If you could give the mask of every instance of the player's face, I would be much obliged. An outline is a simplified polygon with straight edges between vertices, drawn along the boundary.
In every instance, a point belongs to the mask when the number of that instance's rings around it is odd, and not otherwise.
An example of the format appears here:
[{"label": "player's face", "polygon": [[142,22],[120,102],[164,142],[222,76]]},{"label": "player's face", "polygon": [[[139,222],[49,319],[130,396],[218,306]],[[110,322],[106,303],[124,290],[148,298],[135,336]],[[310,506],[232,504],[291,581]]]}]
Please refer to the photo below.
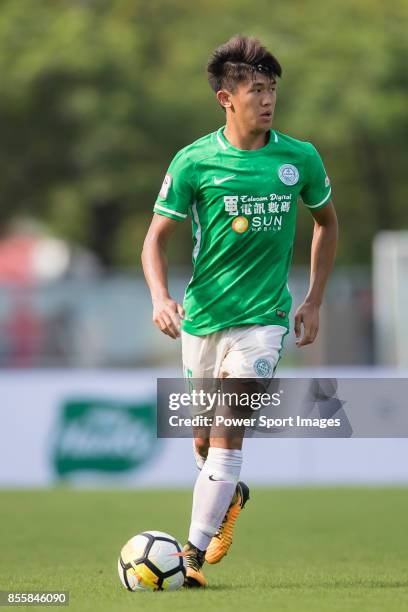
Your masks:
[{"label": "player's face", "polygon": [[276,81],[268,76],[256,73],[253,79],[238,84],[233,93],[228,92],[228,96],[230,104],[229,108],[241,126],[250,132],[257,133],[265,132],[270,129],[272,122],[276,101]]}]

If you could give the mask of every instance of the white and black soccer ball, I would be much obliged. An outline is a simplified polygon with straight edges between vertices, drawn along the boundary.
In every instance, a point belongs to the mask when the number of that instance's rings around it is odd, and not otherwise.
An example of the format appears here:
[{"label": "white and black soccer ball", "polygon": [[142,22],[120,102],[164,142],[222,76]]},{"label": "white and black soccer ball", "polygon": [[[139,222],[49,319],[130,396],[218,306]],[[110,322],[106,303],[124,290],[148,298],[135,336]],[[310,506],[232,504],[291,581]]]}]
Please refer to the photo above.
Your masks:
[{"label": "white and black soccer ball", "polygon": [[178,589],[183,585],[186,572],[186,567],[181,547],[177,540],[167,533],[156,531],[145,531],[131,538],[123,547],[118,562],[118,571],[121,582],[129,591],[151,591],[174,590]]}]

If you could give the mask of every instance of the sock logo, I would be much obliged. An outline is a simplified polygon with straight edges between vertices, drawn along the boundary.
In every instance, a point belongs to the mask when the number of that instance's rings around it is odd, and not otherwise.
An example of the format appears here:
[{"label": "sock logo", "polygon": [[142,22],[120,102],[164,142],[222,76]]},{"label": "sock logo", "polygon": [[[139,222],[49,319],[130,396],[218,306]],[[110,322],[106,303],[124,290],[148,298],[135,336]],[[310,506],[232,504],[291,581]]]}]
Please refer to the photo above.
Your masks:
[{"label": "sock logo", "polygon": [[216,482],[221,481],[223,480],[215,479],[212,474],[211,476],[210,474],[209,478],[210,480]]}]

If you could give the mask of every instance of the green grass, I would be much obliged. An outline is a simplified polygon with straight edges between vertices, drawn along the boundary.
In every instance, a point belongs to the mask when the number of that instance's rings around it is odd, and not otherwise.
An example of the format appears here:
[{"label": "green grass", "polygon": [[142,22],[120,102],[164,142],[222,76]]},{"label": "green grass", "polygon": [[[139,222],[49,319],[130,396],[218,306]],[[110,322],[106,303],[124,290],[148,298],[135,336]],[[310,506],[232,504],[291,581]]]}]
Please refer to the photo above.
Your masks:
[{"label": "green grass", "polygon": [[186,538],[190,511],[191,491],[76,491],[61,489],[46,491],[2,491],[0,495],[1,552],[0,559],[0,590],[70,590],[70,611],[127,611],[136,610],[176,612],[183,610],[198,612],[212,609],[216,611],[267,610],[302,612],[346,611],[367,612],[408,610],[408,489],[339,488],[335,489],[257,489],[252,491],[251,500],[239,520],[235,541],[229,555],[218,565],[204,567],[210,586],[206,591],[180,591],[172,593],[129,593],[120,584],[116,568],[118,552],[128,538],[142,530],[155,529],[167,531],[182,541]]}]

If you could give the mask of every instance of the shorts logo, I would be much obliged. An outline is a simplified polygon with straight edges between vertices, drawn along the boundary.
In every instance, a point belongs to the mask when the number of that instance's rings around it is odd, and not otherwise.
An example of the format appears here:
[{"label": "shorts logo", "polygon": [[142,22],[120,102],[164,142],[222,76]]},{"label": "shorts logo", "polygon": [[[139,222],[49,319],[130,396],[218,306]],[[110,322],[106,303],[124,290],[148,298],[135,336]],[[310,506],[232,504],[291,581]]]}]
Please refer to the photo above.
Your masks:
[{"label": "shorts logo", "polygon": [[325,187],[327,188],[330,184],[330,180],[328,176],[326,176],[325,179]]},{"label": "shorts logo", "polygon": [[278,170],[278,174],[281,181],[286,185],[291,186],[296,184],[299,180],[299,171],[294,165],[290,164],[285,164],[280,166]]},{"label": "shorts logo", "polygon": [[162,185],[159,194],[163,199],[166,199],[169,190],[172,182],[172,178],[170,174],[166,174]]},{"label": "shorts logo", "polygon": [[273,370],[271,362],[265,358],[258,358],[253,364],[254,370],[258,377],[263,378],[271,378],[272,376]]}]

